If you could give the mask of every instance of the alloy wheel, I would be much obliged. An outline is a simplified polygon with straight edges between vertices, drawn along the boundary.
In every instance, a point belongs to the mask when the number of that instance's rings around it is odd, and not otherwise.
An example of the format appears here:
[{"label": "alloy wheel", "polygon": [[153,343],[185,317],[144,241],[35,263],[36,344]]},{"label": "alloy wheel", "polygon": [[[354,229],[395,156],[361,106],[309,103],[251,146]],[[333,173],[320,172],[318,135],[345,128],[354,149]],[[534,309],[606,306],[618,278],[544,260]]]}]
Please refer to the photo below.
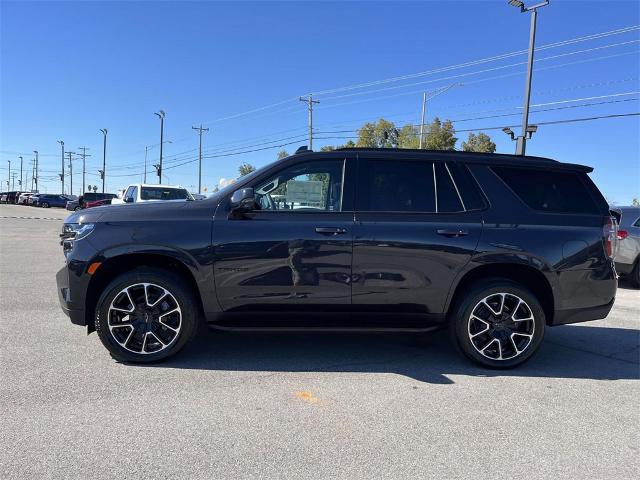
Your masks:
[{"label": "alloy wheel", "polygon": [[135,283],[124,288],[113,298],[108,311],[108,325],[111,335],[118,344],[129,351],[138,354],[155,354],[168,348],[178,339],[182,323],[182,313],[179,305],[173,294],[165,288],[151,283]]},{"label": "alloy wheel", "polygon": [[523,299],[511,293],[494,293],[479,301],[473,309],[468,320],[468,333],[470,341],[476,351],[485,357],[492,360],[509,360],[521,355],[531,345],[535,330],[535,323],[533,311]]}]

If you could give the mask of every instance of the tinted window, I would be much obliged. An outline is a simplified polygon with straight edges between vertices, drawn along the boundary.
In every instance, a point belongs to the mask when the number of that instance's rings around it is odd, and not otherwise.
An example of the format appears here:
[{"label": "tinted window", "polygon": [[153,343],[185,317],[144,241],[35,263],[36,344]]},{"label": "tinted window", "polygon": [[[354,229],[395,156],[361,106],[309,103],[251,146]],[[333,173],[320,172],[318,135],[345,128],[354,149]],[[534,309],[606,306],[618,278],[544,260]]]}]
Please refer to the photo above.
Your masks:
[{"label": "tinted window", "polygon": [[142,187],[140,196],[142,200],[186,200],[188,197],[188,193],[186,189],[165,188],[159,187]]},{"label": "tinted window", "polygon": [[447,165],[464,203],[465,210],[482,210],[486,205],[484,198],[477,183],[468,169],[466,165],[454,163],[448,163]]},{"label": "tinted window", "polygon": [[378,211],[421,212],[435,212],[435,200],[433,164],[429,162],[390,160],[386,161],[371,160],[368,164],[365,183],[360,196],[363,210]]},{"label": "tinted window", "polygon": [[579,213],[598,214],[599,210],[585,185],[581,180],[580,176],[585,175],[578,172],[567,172],[548,170],[529,169],[512,167],[493,167],[494,171],[513,191],[522,201],[535,210],[560,213]]},{"label": "tinted window", "polygon": [[437,212],[455,212],[464,211],[464,209],[449,172],[444,163],[436,163],[435,166],[437,200]]},{"label": "tinted window", "polygon": [[256,202],[260,210],[342,211],[342,185],[344,164],[344,160],[324,160],[322,161],[308,162],[287,167],[265,181],[262,181],[254,187],[256,198]]}]

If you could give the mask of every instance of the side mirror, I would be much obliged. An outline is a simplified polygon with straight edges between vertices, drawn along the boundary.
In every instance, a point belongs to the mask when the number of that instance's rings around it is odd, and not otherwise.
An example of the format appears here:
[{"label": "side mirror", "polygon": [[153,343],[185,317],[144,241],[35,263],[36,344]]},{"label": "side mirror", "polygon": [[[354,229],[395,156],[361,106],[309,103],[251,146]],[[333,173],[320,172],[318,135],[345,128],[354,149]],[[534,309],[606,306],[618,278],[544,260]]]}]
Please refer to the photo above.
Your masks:
[{"label": "side mirror", "polygon": [[126,197],[125,199],[124,197],[124,202],[127,203],[133,203],[133,197]]},{"label": "side mirror", "polygon": [[255,196],[253,188],[244,188],[236,191],[232,195],[230,201],[230,207],[232,212],[239,213],[243,213],[251,211],[255,209]]}]

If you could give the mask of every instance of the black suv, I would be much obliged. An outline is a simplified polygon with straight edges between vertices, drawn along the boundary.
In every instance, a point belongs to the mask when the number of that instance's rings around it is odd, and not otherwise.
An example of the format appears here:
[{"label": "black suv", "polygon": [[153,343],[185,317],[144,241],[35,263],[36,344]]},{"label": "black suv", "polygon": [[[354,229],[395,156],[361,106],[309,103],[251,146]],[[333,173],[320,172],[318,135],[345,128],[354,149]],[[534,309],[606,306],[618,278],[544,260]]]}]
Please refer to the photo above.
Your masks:
[{"label": "black suv", "polygon": [[587,175],[591,168],[540,158],[505,155],[394,149],[348,149],[316,153],[300,149],[296,154],[254,172],[207,199],[199,202],[127,204],[79,212],[66,219],[61,236],[67,265],[56,275],[60,302],[73,323],[95,330],[114,358],[122,361],[151,362],[176,354],[195,334],[201,319],[219,329],[400,330],[419,332],[448,326],[455,345],[469,358],[487,367],[510,367],[526,361],[540,346],[546,326],[604,318],[613,306],[618,281],[611,256],[615,234],[606,201]]}]

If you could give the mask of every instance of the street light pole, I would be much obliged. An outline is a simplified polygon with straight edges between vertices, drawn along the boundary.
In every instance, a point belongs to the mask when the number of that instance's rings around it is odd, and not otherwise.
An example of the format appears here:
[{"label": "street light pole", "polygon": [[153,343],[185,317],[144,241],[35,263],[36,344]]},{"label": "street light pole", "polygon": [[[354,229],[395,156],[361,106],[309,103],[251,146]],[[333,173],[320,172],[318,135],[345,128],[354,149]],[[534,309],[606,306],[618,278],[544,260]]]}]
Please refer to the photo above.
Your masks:
[{"label": "street light pole", "polygon": [[462,86],[462,83],[456,83],[441,88],[434,91],[427,97],[427,92],[423,92],[423,98],[421,119],[419,139],[419,149],[423,149],[424,139],[425,116],[426,112],[426,105],[427,101],[436,97],[446,92],[452,88],[458,86]]},{"label": "street light pole", "polygon": [[7,190],[11,189],[10,188],[11,174],[11,160],[8,160],[8,175],[7,186]]},{"label": "street light pole", "polygon": [[144,168],[144,176],[143,183],[146,184],[147,180],[147,154],[149,146],[145,146]]},{"label": "street light pole", "polygon": [[68,156],[69,166],[68,164],[69,168],[70,186],[69,195],[73,195],[73,180],[72,159],[72,155],[76,153],[74,152],[66,152]]},{"label": "street light pole", "polygon": [[64,141],[60,140],[57,142],[60,143],[61,147],[61,172],[62,172],[60,176],[61,180],[61,194],[64,195]]},{"label": "street light pole", "polygon": [[158,170],[159,184],[162,184],[162,170],[163,148],[163,128],[165,113],[163,110],[158,110],[160,111],[155,113],[160,119],[160,152],[159,165]]},{"label": "street light pole", "polygon": [[34,176],[35,182],[35,190],[37,193],[38,189],[38,150],[34,151],[35,157],[35,167],[34,165],[35,172]]},{"label": "street light pole", "polygon": [[17,157],[20,159],[20,175],[19,184],[20,190],[22,190],[23,182],[23,157],[21,156]]},{"label": "street light pole", "polygon": [[516,155],[525,155],[527,137],[530,101],[531,92],[532,74],[535,46],[535,40],[537,21],[537,9],[545,6],[549,4],[549,0],[543,2],[527,8],[521,0],[509,0],[509,4],[520,9],[521,13],[531,12],[529,44],[528,54],[527,71],[525,83],[525,88],[521,135],[516,138]]},{"label": "street light pole", "polygon": [[99,130],[103,133],[103,168],[101,173],[102,181],[102,193],[106,192],[105,191],[106,166],[106,147],[108,130],[105,128]]}]

